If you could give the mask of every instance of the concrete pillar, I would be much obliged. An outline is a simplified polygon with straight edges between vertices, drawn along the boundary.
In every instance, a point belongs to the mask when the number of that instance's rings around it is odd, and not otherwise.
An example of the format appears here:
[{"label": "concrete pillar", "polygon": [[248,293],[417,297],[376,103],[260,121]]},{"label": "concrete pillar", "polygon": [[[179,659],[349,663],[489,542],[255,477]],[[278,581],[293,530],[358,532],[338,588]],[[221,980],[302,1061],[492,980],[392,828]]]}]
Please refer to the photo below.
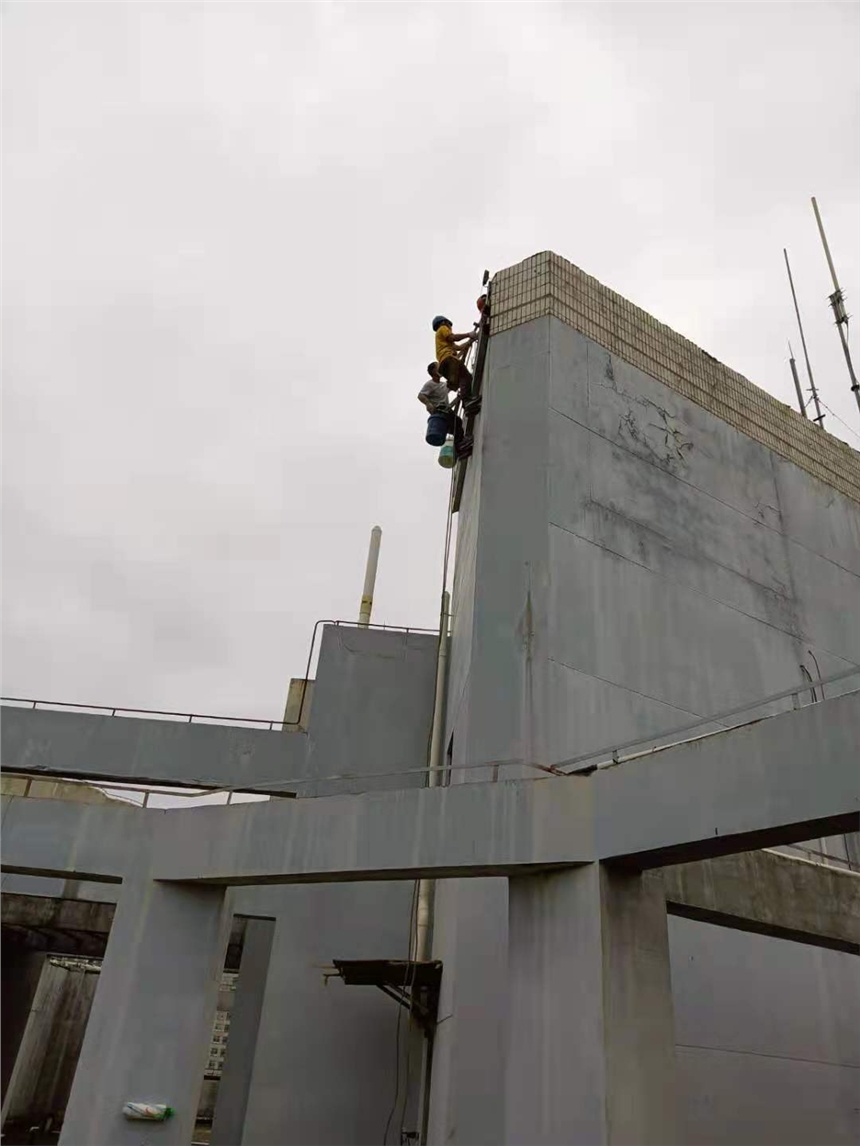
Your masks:
[{"label": "concrete pillar", "polygon": [[504,1135],[503,1073],[507,979],[507,882],[504,878],[437,880],[432,956],[443,961],[443,973],[432,1059],[427,1140],[430,1146],[498,1146]]},{"label": "concrete pillar", "polygon": [[[191,1142],[231,923],[231,898],[222,887],[167,884],[136,878],[123,883],[60,1140],[63,1146],[121,1146],[145,1142],[150,1146],[185,1146]],[[162,1124],[125,1121],[121,1112],[125,1101],[163,1102],[175,1108],[175,1116]]]},{"label": "concrete pillar", "polygon": [[513,1146],[619,1146],[667,1146],[676,1141],[675,1051],[666,911],[660,884],[596,864],[561,872],[509,880],[509,1003],[506,1081],[506,1143]]},{"label": "concrete pillar", "polygon": [[276,925],[275,920],[251,920],[247,922],[231,1020],[225,1060],[217,1097],[210,1141],[212,1146],[237,1146],[241,1143],[256,1050],[259,1025],[263,1004]]},{"label": "concrete pillar", "polygon": [[2,994],[0,1001],[2,1044],[2,1078],[0,1087],[4,1100],[29,1017],[32,1004],[46,958],[43,952],[39,952],[7,940],[4,933],[2,965]]}]

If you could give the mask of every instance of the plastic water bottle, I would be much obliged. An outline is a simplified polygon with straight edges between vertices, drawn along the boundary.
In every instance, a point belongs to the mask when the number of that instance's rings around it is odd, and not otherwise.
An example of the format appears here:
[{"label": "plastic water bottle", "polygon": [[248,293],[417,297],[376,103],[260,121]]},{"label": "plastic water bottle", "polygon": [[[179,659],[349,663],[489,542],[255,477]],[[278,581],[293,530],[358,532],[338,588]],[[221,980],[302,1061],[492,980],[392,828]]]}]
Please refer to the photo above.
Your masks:
[{"label": "plastic water bottle", "polygon": [[133,1120],[166,1121],[174,1114],[173,1108],[168,1105],[143,1102],[125,1102],[122,1112],[126,1119]]},{"label": "plastic water bottle", "polygon": [[438,460],[439,465],[444,468],[449,469],[453,467],[455,463],[455,458],[453,442],[453,438],[449,435],[446,441],[439,451]]}]

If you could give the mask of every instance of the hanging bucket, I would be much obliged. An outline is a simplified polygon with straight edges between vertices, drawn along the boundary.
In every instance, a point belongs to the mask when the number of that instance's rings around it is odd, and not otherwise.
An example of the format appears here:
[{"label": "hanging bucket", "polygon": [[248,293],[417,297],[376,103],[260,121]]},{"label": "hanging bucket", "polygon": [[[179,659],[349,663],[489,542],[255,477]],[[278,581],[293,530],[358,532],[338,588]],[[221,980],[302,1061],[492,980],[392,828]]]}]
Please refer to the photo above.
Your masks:
[{"label": "hanging bucket", "polygon": [[438,460],[439,465],[446,469],[454,468],[455,460],[455,456],[453,438],[449,436],[444,444],[439,451]]},{"label": "hanging bucket", "polygon": [[425,441],[430,445],[436,447],[445,445],[447,434],[447,419],[444,415],[434,414],[429,416],[427,426]]}]

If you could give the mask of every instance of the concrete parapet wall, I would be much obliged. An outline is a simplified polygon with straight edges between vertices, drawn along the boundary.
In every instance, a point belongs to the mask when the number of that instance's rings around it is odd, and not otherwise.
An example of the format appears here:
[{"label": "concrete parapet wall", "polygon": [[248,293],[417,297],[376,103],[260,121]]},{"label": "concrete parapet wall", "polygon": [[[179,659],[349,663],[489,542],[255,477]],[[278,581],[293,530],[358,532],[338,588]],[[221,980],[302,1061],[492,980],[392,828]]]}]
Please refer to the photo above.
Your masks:
[{"label": "concrete parapet wall", "polygon": [[494,278],[492,332],[496,335],[542,316],[552,315],[688,398],[845,495],[860,501],[860,454],[712,357],[700,348],[556,254],[545,251],[499,272]]}]

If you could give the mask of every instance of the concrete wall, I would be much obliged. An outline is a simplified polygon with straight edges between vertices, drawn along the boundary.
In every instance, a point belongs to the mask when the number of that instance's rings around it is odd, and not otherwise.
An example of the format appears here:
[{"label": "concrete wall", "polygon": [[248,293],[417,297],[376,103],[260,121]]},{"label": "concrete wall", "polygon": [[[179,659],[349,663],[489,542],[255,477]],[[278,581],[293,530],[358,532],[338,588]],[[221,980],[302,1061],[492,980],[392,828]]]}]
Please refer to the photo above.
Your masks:
[{"label": "concrete wall", "polygon": [[[399,1006],[372,987],[346,987],[338,978],[325,982],[323,974],[334,958],[406,958],[413,884],[378,884],[242,889],[236,893],[235,911],[274,917],[276,926],[252,1063],[227,1054],[221,1092],[237,1093],[247,1105],[241,1146],[310,1146],[360,1146],[380,1143],[393,1100]],[[435,636],[327,627],[322,638],[309,733],[308,769],[320,782],[302,789],[303,795],[423,785],[425,777],[411,770],[425,766],[432,710],[437,642]],[[239,969],[237,1009],[260,984]],[[401,1078],[406,1077],[408,1039],[406,1016],[402,1016],[399,1046]],[[420,1049],[413,1042],[410,1058],[413,1086],[419,1075]],[[251,1070],[244,1099],[234,1074]],[[232,1124],[225,1109],[216,1107],[215,1126]],[[347,773],[358,778],[338,781],[325,778]],[[394,776],[372,776],[380,772],[401,773]]]},{"label": "concrete wall", "polygon": [[[142,783],[172,780],[185,785],[282,788],[305,795],[356,790],[356,781],[318,782],[321,776],[361,775],[360,790],[404,785],[403,778],[370,778],[370,773],[390,773],[425,767],[432,708],[437,638],[432,634],[357,629],[347,626],[324,626],[308,730],[284,736],[277,724],[274,731],[236,726],[106,716],[4,706],[0,746],[4,770],[44,769],[73,777],[116,777]],[[422,776],[408,783],[423,783]]]},{"label": "concrete wall", "polygon": [[97,973],[59,963],[49,958],[45,961],[3,1104],[3,1123],[21,1121],[30,1125],[50,1117],[61,1118],[66,1105],[98,980]]},{"label": "concrete wall", "polygon": [[754,1143],[758,1146],[806,1146],[810,1143],[847,1146],[860,1140],[860,960],[855,956],[669,917],[670,946],[681,1103],[681,1141],[689,1146]]},{"label": "concrete wall", "polygon": [[0,1081],[3,1102],[28,1021],[33,1000],[45,961],[45,955],[19,943],[9,941],[4,934],[1,970],[2,976],[2,998],[0,1002],[0,1043],[2,1047],[2,1077]]},{"label": "concrete wall", "polygon": [[[485,375],[483,407],[460,510],[448,718],[455,765],[501,761],[555,763],[639,737],[665,742],[675,727],[805,682],[802,666],[816,679],[860,664],[860,505],[558,320],[544,316],[492,337]],[[491,880],[484,889],[445,884],[438,899],[434,953],[446,962],[443,1008],[447,1018],[436,1047],[431,1141],[469,1143],[502,1141],[496,1078],[503,1072],[501,1052],[493,1023],[470,1021],[471,986],[478,982],[481,1016],[504,1012],[506,971],[497,954],[506,947],[504,889]],[[777,1094],[736,1078],[744,1096],[702,1092],[702,1076],[687,1071],[686,1111],[689,1141],[761,1142],[792,1135]],[[707,981],[716,995],[744,991],[729,956],[739,950],[754,960],[763,938],[673,920],[673,965],[686,965],[689,936],[708,935]],[[793,1006],[797,985],[785,956],[773,961],[773,988],[755,1020],[781,1045],[780,1010]],[[849,1108],[842,1102],[820,1107],[812,1140],[840,1142]],[[829,952],[835,992],[856,993],[852,956]],[[805,1035],[798,1035],[793,1085],[819,1069]],[[816,1000],[823,988],[819,962],[800,951],[807,999]],[[706,1020],[710,990],[701,983],[700,1013],[681,1020],[693,1033]],[[851,1074],[844,1040],[827,1045],[828,1056]],[[826,690],[827,696],[858,688],[859,674]],[[791,707],[789,700],[751,710],[749,717]],[[459,1085],[461,1056],[469,1061],[468,1085]],[[481,768],[452,779],[489,778]]]}]

